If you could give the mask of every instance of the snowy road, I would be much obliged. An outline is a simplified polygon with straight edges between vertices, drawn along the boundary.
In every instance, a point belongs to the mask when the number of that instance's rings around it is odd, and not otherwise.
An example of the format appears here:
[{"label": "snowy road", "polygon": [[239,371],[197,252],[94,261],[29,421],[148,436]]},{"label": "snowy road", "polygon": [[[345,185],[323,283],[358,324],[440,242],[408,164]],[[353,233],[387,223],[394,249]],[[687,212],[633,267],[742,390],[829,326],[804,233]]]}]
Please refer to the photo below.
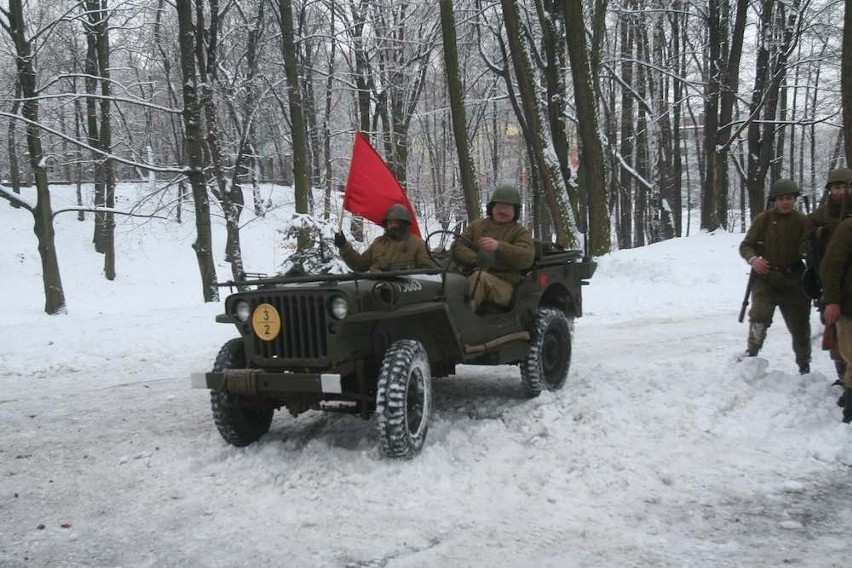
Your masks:
[{"label": "snowy road", "polygon": [[577,321],[574,365],[565,390],[530,401],[521,398],[516,368],[461,368],[458,377],[435,380],[435,416],[424,453],[412,462],[385,462],[377,458],[373,424],[352,417],[309,414],[296,420],[278,413],[271,434],[244,451],[224,446],[212,424],[205,391],[189,390],[186,377],[145,380],[138,369],[112,370],[112,384],[100,387],[94,367],[74,371],[83,388],[57,393],[46,377],[16,399],[0,402],[2,490],[0,560],[1,566],[370,566],[766,566],[770,565],[847,566],[852,509],[847,466],[811,448],[826,448],[825,438],[835,436],[837,450],[848,452],[848,433],[836,421],[829,379],[820,372],[801,378],[792,369],[766,370],[764,359],[735,364],[728,357],[740,342],[728,314],[705,318],[688,328],[675,317],[604,323],[589,318]]},{"label": "snowy road", "polygon": [[[58,217],[63,275],[70,314],[50,318],[41,313],[40,265],[30,226],[8,209],[0,211],[0,241],[17,245],[0,248],[0,297],[10,299],[0,325],[0,564],[3,568],[234,567],[356,568],[471,567],[685,567],[848,566],[852,557],[851,428],[841,424],[831,362],[816,350],[812,375],[798,376],[783,326],[773,326],[761,357],[736,364],[733,356],[744,348],[745,326],[735,322],[745,280],[744,263],[735,255],[739,234],[704,234],[605,256],[585,293],[585,316],[576,322],[573,366],[565,389],[530,400],[521,399],[518,369],[461,367],[457,377],[436,380],[434,415],[424,452],[410,463],[378,460],[374,423],[339,415],[276,416],[270,434],[245,450],[226,446],[213,426],[207,391],[189,389],[189,373],[209,369],[217,349],[234,331],[212,321],[222,305],[200,303],[191,227],[166,224],[121,225],[118,280],[109,283],[101,277],[102,258],[91,251],[91,226]],[[268,270],[282,255],[276,236],[282,221],[271,216],[247,226],[244,243],[258,267]]]}]

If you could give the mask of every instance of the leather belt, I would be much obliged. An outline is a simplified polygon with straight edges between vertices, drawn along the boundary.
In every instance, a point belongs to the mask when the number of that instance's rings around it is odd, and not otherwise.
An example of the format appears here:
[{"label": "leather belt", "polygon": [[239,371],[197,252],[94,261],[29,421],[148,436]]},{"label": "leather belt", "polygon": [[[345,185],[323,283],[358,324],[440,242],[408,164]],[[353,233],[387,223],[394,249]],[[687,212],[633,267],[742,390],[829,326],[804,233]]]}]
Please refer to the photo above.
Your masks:
[{"label": "leather belt", "polygon": [[797,265],[779,267],[773,266],[770,269],[770,271],[784,274],[792,274],[798,272],[802,270],[801,264],[795,264]]}]

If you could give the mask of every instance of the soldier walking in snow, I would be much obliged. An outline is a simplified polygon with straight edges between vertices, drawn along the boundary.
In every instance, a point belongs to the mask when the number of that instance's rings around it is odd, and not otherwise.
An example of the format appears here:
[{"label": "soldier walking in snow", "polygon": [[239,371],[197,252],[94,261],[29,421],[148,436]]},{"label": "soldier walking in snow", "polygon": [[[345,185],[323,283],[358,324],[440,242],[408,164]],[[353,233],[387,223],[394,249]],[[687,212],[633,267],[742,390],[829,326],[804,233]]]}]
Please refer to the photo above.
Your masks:
[{"label": "soldier walking in snow", "polygon": [[[803,283],[804,288],[809,297],[815,300],[824,324],[824,305],[821,300],[822,294],[822,285],[819,275],[820,264],[826,250],[832,234],[843,218],[852,213],[844,205],[847,186],[852,180],[852,169],[846,168],[840,168],[830,171],[825,186],[828,198],[809,216],[810,226],[807,242],[809,249],[807,257],[807,268]],[[845,365],[841,357],[835,360],[835,366],[839,379],[835,384],[842,385],[845,371]],[[833,357],[837,357],[833,350]]]},{"label": "soldier walking in snow", "polygon": [[[844,392],[838,402],[843,408],[843,423],[852,423],[852,295],[850,291],[852,279],[852,218],[847,216],[836,228],[823,257],[820,267],[820,273],[823,285],[824,318],[826,325],[836,325],[837,335],[837,346],[845,365],[843,380]],[[847,208],[850,204],[849,189],[848,185],[844,204]]]},{"label": "soldier walking in snow", "polygon": [[[807,229],[807,216],[794,209],[799,190],[793,180],[781,179],[774,183],[769,194],[770,208],[756,216],[739,248],[739,253],[751,266],[755,276],[751,295],[752,305],[749,314],[749,329],[746,355],[752,357],[757,355],[762,347],[776,307],[779,307],[786,325],[792,336],[792,343],[799,372],[805,374],[810,372],[811,349],[810,338],[810,300],[803,292],[800,281],[804,268],[802,261],[803,244]],[[758,253],[759,243],[763,243],[762,252]]]}]

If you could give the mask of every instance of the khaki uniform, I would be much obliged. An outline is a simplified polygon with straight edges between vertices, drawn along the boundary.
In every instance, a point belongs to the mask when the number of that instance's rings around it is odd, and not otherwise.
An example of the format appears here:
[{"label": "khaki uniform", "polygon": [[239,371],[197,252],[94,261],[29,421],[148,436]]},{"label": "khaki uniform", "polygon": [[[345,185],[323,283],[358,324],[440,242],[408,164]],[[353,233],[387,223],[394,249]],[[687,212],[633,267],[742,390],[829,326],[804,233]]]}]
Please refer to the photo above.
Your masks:
[{"label": "khaki uniform", "polygon": [[818,261],[820,255],[815,253],[824,253],[833,232],[842,219],[842,204],[834,200],[830,198],[824,204],[819,206],[809,217],[809,228],[807,241],[808,253],[808,258]]},{"label": "khaki uniform", "polygon": [[[460,263],[474,270],[468,277],[469,292],[474,309],[485,301],[505,306],[510,305],[514,287],[520,280],[520,271],[532,265],[535,255],[535,251],[530,231],[515,221],[499,224],[489,217],[470,222],[454,246],[454,256]],[[490,237],[499,241],[499,246],[495,253],[495,265],[491,267],[482,267],[477,265],[477,253],[467,243],[475,243],[481,237]]]},{"label": "khaki uniform", "polygon": [[408,232],[402,239],[396,240],[384,234],[376,239],[362,254],[355,250],[351,243],[346,243],[340,250],[342,258],[349,268],[356,272],[397,270],[435,267],[435,264],[429,254],[424,240]]},{"label": "khaki uniform", "polygon": [[846,363],[846,370],[843,378],[846,389],[852,389],[852,324],[852,261],[852,218],[847,218],[838,225],[825,252],[820,268],[820,273],[823,284],[823,304],[840,304],[842,316],[837,322],[837,337],[838,349],[843,359]]},{"label": "khaki uniform", "polygon": [[[828,199],[809,216],[810,226],[806,241],[807,249],[807,262],[809,269],[819,275],[820,264],[826,251],[832,235],[845,215],[843,204],[829,195]],[[842,381],[845,374],[845,363],[837,350],[831,350],[831,354],[840,381]],[[821,320],[824,324],[823,315],[824,305],[820,293],[821,281],[817,279],[818,287],[814,285],[814,290],[810,292],[812,298],[817,300],[816,305],[820,312]]]},{"label": "khaki uniform", "polygon": [[[751,296],[752,306],[749,313],[750,327],[747,346],[749,355],[756,355],[762,347],[768,329],[771,324],[776,306],[780,308],[783,319],[792,336],[792,342],[797,364],[801,367],[811,361],[810,331],[810,301],[801,288],[800,279],[803,271],[802,256],[808,224],[807,216],[795,210],[783,215],[773,208],[759,214],[754,220],[739,248],[740,255],[747,261],[756,256],[761,256],[770,263],[771,271],[763,275],[755,274]],[[757,249],[759,241],[763,243],[763,250],[758,254]]]}]

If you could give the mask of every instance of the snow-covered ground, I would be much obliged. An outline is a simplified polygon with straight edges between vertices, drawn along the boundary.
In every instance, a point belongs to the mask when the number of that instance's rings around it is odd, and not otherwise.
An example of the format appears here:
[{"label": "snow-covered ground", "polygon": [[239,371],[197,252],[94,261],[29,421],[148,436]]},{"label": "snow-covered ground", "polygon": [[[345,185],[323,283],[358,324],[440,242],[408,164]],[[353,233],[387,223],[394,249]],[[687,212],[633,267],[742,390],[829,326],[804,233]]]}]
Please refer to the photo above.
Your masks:
[{"label": "snow-covered ground", "polygon": [[[69,314],[45,316],[40,264],[29,214],[0,202],[0,519],[0,567],[436,567],[769,566],[846,567],[852,563],[851,427],[841,424],[833,366],[819,346],[820,325],[814,312],[814,372],[799,377],[779,313],[761,357],[738,363],[734,357],[744,349],[746,326],[736,322],[747,274],[736,250],[741,234],[704,234],[605,256],[585,293],[585,316],[576,321],[572,369],[565,389],[530,400],[522,399],[517,368],[460,367],[456,377],[436,379],[433,421],[423,453],[411,462],[379,460],[373,423],[348,416],[308,413],[296,419],[277,413],[270,433],[247,449],[226,446],[212,422],[207,391],[189,389],[189,373],[209,369],[220,344],[235,335],[229,326],[213,323],[222,304],[203,304],[193,249],[193,223],[117,218],[117,281],[109,282],[101,277],[102,257],[91,248],[91,215],[81,224],[71,212],[57,216],[57,246]],[[286,216],[286,206],[245,226],[243,235],[247,270],[271,272],[287,255],[276,234]],[[71,188],[54,189],[55,207],[73,202]],[[269,191],[274,204],[286,202],[284,189]],[[217,258],[221,258],[223,231],[216,227]],[[220,261],[219,278],[227,279],[230,268]]]}]

